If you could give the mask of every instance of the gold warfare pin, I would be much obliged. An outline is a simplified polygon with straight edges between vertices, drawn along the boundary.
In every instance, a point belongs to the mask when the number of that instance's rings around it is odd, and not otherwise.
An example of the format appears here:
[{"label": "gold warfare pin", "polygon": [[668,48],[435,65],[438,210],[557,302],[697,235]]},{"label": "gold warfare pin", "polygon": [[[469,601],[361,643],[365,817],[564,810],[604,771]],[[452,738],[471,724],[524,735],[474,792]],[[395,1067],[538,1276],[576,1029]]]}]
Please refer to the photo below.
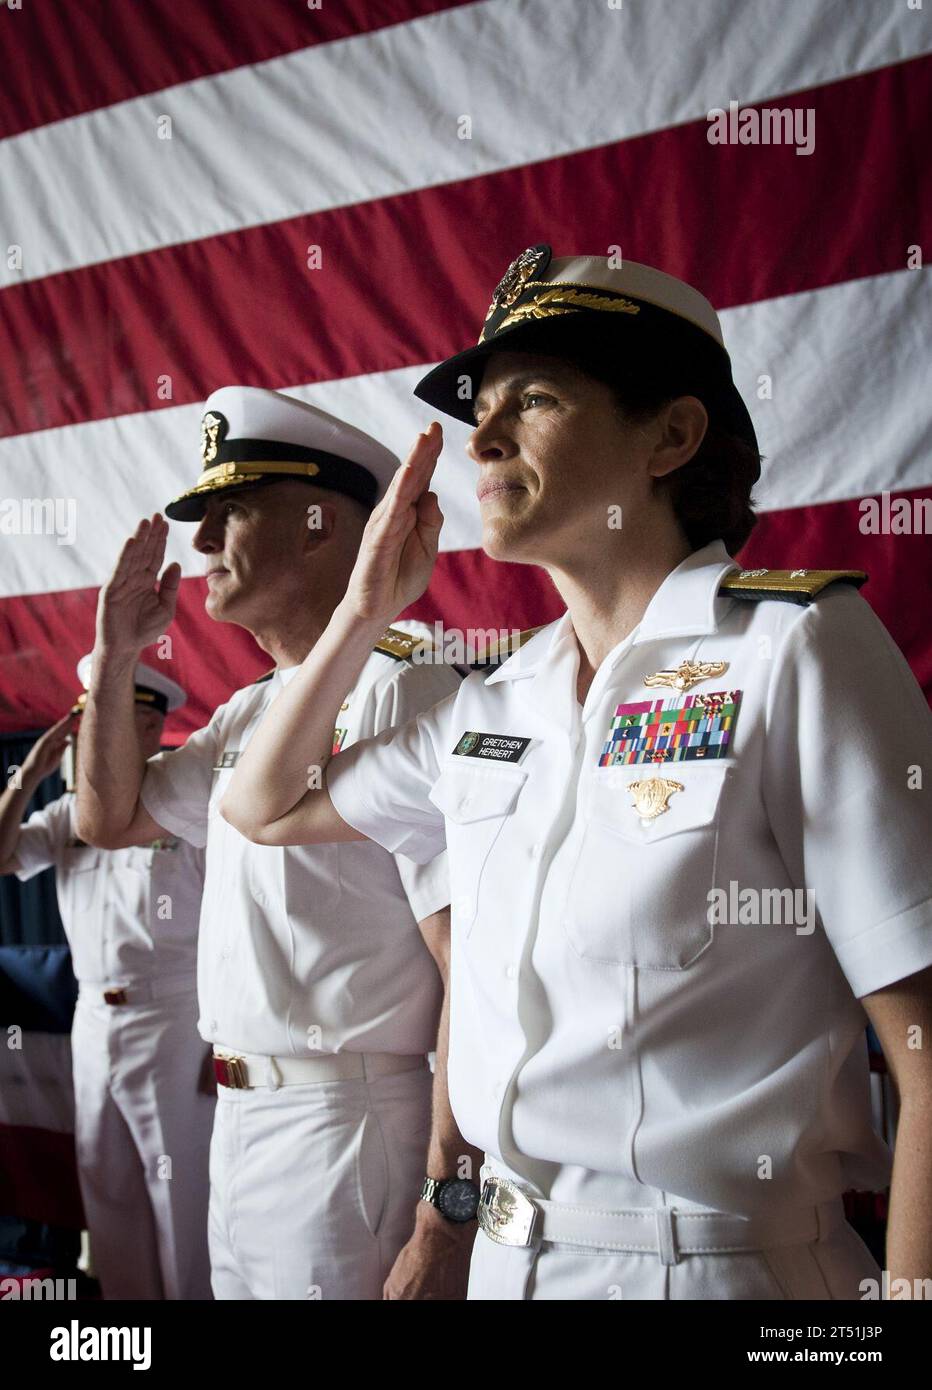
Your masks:
[{"label": "gold warfare pin", "polygon": [[685,659],[676,669],[665,669],[646,676],[643,683],[647,687],[666,687],[685,692],[699,682],[720,676],[728,669],[728,661],[716,661],[696,662]]},{"label": "gold warfare pin", "polygon": [[685,790],[683,784],[670,779],[655,777],[629,783],[627,789],[633,798],[634,806],[643,823],[648,824],[669,809],[669,799],[676,792]]}]

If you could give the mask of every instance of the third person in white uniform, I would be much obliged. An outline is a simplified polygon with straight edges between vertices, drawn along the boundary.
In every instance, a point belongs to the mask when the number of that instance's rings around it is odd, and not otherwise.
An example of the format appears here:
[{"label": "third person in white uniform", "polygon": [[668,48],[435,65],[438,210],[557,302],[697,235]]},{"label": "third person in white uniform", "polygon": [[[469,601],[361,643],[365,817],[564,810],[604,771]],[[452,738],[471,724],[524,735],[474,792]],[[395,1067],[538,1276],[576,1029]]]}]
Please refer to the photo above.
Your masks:
[{"label": "third person in white uniform", "polygon": [[[74,789],[19,823],[20,815],[39,781],[53,770],[63,753],[70,724],[81,718],[85,697],[82,693],[74,710],[38,741],[22,769],[21,787],[7,789],[0,801],[0,872],[13,872],[23,881],[54,866],[59,907],[79,988],[71,1038],[75,1100],[75,1138],[80,1183],[94,1271],[106,1299],[209,1299],[211,1295],[207,1246],[208,1152],[216,1088],[205,1070],[206,1048],[197,1035],[196,970],[198,924],[204,876],[204,852],[177,837],[161,833],[113,852],[92,847],[77,837]],[[139,663],[131,673],[132,714],[141,756],[157,754],[166,712],[184,703],[184,690],[161,672]],[[89,679],[89,658],[82,659],[77,671],[85,686]]]}]

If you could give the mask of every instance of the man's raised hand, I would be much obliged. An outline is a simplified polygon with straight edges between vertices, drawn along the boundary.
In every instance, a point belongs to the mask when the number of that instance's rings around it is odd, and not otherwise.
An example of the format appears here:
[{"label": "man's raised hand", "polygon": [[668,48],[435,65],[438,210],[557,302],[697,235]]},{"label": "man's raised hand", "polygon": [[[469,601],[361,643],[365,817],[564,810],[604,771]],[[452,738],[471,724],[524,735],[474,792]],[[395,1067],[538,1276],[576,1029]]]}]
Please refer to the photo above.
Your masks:
[{"label": "man's raised hand", "polygon": [[111,578],[100,592],[97,616],[97,645],[107,652],[136,653],[163,635],[174,618],[181,573],[180,564],[171,563],[159,579],[168,533],[168,524],[158,513],[149,520],[141,520],[135,533],[124,545]]},{"label": "man's raised hand", "polygon": [[46,731],[33,745],[23,763],[23,777],[33,777],[39,782],[57,768],[64,753],[69,737],[74,731],[76,717],[69,711]]},{"label": "man's raised hand", "polygon": [[383,619],[388,622],[423,593],[428,584],[436,557],[443,518],[436,495],[427,489],[443,444],[442,427],[435,421],[424,434],[419,435],[406,461],[397,471],[385,495],[373,511],[367,524],[345,599],[357,617],[365,619]]}]

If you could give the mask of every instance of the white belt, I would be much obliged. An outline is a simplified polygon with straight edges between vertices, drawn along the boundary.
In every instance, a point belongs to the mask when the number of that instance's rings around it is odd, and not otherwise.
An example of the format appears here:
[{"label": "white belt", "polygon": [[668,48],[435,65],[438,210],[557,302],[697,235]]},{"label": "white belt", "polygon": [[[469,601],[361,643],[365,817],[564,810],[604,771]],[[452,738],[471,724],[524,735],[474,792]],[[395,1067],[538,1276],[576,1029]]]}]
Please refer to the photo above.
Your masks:
[{"label": "white belt", "polygon": [[510,1180],[494,1177],[485,1179],[478,1209],[479,1226],[490,1239],[504,1245],[535,1246],[542,1241],[567,1243],[608,1251],[654,1253],[664,1265],[676,1264],[681,1255],[727,1253],[809,1243],[827,1234],[845,1219],[841,1198],[774,1218],[744,1218],[723,1213],[682,1211],[672,1208],[594,1209],[531,1198],[526,1191]]},{"label": "white belt", "polygon": [[165,998],[196,993],[196,976],[193,971],[186,974],[137,981],[129,984],[102,982],[89,983],[84,981],[79,981],[79,998],[89,1003],[116,1006],[128,1004],[149,1003]]},{"label": "white belt", "polygon": [[276,1090],[279,1086],[352,1079],[371,1079],[428,1067],[427,1057],[422,1054],[412,1055],[345,1052],[304,1057],[278,1057],[239,1052],[215,1045],[213,1051],[216,1078],[219,1084],[231,1089],[266,1087]]}]

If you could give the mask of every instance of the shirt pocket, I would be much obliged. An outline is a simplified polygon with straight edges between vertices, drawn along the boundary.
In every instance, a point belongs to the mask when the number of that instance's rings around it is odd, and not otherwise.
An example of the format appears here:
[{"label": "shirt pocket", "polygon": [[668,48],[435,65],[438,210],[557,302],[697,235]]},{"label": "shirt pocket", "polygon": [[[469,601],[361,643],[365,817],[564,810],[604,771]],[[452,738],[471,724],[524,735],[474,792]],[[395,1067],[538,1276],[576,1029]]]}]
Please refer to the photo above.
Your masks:
[{"label": "shirt pocket", "polygon": [[445,816],[453,925],[468,937],[476,921],[484,893],[486,902],[495,901],[489,890],[488,862],[494,845],[514,810],[516,802],[527,776],[526,770],[514,767],[478,766],[466,759],[446,764],[429,794],[430,800]]},{"label": "shirt pocket", "polygon": [[[581,842],[570,880],[564,926],[573,949],[582,957],[610,965],[629,965],[652,970],[682,970],[690,966],[712,941],[713,929],[709,919],[709,892],[715,881],[720,803],[730,764],[693,767],[671,764],[655,774],[652,768],[611,769],[593,779]],[[628,790],[629,784],[657,775],[682,784],[683,790],[671,793],[667,810],[646,823],[639,814]]]},{"label": "shirt pocket", "polygon": [[62,855],[61,869],[65,878],[66,890],[64,895],[71,904],[72,911],[79,913],[88,912],[93,908],[97,874],[101,864],[102,851],[91,847],[77,846],[65,848]]},{"label": "shirt pocket", "polygon": [[145,927],[151,929],[152,893],[156,854],[161,852],[148,845],[129,847],[115,872],[119,880],[119,898],[128,916]]}]

